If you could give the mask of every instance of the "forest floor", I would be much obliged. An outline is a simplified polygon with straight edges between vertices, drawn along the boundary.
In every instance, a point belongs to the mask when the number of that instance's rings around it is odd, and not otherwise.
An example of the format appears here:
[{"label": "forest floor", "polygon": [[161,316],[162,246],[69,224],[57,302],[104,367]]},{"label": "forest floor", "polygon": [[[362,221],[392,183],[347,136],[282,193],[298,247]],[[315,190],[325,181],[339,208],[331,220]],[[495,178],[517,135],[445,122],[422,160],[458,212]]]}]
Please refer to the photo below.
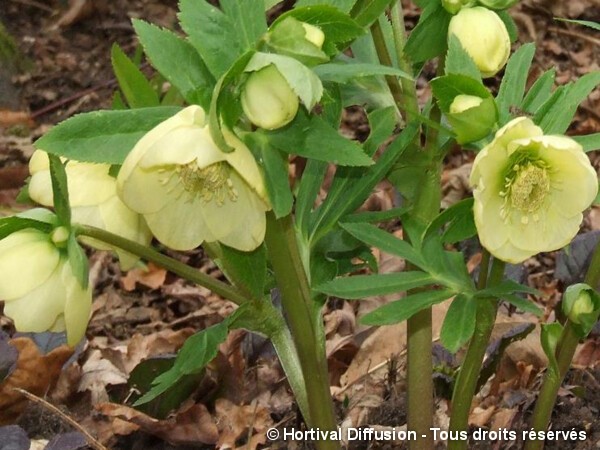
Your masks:
[{"label": "forest floor", "polygon": [[[282,370],[268,341],[241,331],[233,331],[184,403],[168,414],[159,408],[142,411],[131,407],[137,384],[157,372],[156,356],[175,353],[190,334],[223,320],[235,307],[206,289],[186,283],[155,265],[122,273],[110,253],[90,252],[92,282],[95,286],[93,312],[86,343],[72,351],[53,335],[15,335],[10,320],[0,315],[0,364],[9,352],[6,344],[19,351],[17,368],[0,386],[0,446],[24,432],[32,448],[62,450],[85,448],[80,432],[65,423],[63,417],[38,401],[27,401],[14,387],[24,389],[51,402],[110,449],[305,448],[301,443],[268,442],[265,432],[271,427],[303,427]],[[171,29],[176,26],[177,0],[116,0],[104,3],[91,0],[1,0],[0,21],[14,37],[22,57],[13,73],[0,66],[0,217],[25,208],[15,200],[28,175],[27,163],[35,140],[55,124],[80,112],[109,107],[117,85],[111,69],[110,50],[114,41],[130,56],[137,46],[130,19],[141,18]],[[600,207],[588,212],[581,232],[568,254],[563,251],[544,254],[509,269],[512,277],[545,293],[538,301],[545,313],[541,319],[502,307],[491,343],[507,347],[502,356],[491,350],[487,358],[495,369],[477,397],[470,419],[473,429],[525,431],[547,362],[539,342],[539,322],[552,321],[564,287],[582,278],[585,263],[600,231]],[[359,324],[357,318],[386,301],[386,297],[373,297],[361,302],[330,301],[324,310],[331,388],[342,427],[375,427],[382,430],[406,429],[405,400],[405,324],[376,328]],[[559,85],[600,68],[600,32],[557,21],[553,17],[600,21],[599,0],[524,0],[510,12],[519,26],[520,42],[536,42],[537,48],[531,80],[548,68],[556,68]],[[548,441],[546,449],[600,449],[600,328],[581,344],[557,402],[552,419],[552,429],[586,431],[586,441]],[[435,426],[448,428],[449,383],[462,354],[450,355],[437,342],[447,303],[434,308],[435,357],[437,362]],[[448,156],[443,176],[444,202],[447,206],[469,195],[467,182],[473,156],[457,149]],[[568,134],[586,134],[600,132],[600,90],[596,90],[581,107]],[[369,130],[360,107],[345,112],[343,133],[350,138],[364,139]],[[175,255],[183,261],[217,278],[223,275],[199,250]],[[391,188],[383,182],[363,207],[373,211],[392,207],[394,196]],[[472,449],[519,449],[523,440],[484,440],[470,444]],[[405,442],[351,442],[351,449],[404,448]],[[403,261],[376,252],[382,274],[400,269]],[[419,14],[415,6],[406,1],[407,24],[414,26]],[[465,249],[472,270],[482,258],[478,249]],[[590,155],[595,166],[600,167],[600,157]],[[148,359],[156,365],[137,366]]]}]

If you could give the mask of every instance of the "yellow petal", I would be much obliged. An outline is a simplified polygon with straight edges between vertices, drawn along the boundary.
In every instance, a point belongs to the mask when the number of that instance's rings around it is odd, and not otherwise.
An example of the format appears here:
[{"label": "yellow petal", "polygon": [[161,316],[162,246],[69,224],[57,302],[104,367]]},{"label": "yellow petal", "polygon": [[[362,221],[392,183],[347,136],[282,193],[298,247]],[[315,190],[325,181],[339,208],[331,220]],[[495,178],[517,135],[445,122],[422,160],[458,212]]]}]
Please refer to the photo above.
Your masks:
[{"label": "yellow petal", "polygon": [[23,296],[44,283],[55,270],[59,262],[59,252],[49,240],[48,236],[36,230],[22,230],[12,234],[0,241],[0,299],[7,300],[12,300]]},{"label": "yellow petal", "polygon": [[84,337],[91,313],[92,295],[92,287],[89,285],[87,289],[83,289],[74,275],[69,263],[66,261],[62,268],[61,277],[66,293],[66,298],[64,310],[64,319],[67,335],[67,341],[69,345],[74,346]]}]

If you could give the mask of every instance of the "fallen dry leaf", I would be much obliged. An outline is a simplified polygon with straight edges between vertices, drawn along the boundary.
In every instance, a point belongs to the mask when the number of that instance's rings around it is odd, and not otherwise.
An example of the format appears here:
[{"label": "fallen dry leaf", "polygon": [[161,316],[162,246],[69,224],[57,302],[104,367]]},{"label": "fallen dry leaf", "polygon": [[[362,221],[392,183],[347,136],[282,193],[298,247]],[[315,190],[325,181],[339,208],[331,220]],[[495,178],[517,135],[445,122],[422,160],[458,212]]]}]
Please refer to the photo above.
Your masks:
[{"label": "fallen dry leaf", "polygon": [[23,411],[27,404],[27,399],[21,394],[13,389],[20,388],[38,396],[43,397],[57,380],[64,364],[73,354],[73,349],[64,344],[45,355],[41,354],[35,343],[30,338],[19,337],[9,341],[19,352],[16,368],[12,374],[0,384],[0,425],[13,423]]},{"label": "fallen dry leaf", "polygon": [[268,410],[257,403],[246,405],[237,405],[225,399],[217,399],[215,407],[216,411],[216,415],[219,431],[218,448],[229,448],[233,449],[237,448],[236,443],[239,439],[250,435],[250,441],[240,448],[245,448],[254,450],[258,445],[266,443],[266,432],[273,423]]},{"label": "fallen dry leaf", "polygon": [[121,284],[126,291],[133,291],[136,287],[136,283],[146,286],[152,289],[159,289],[164,283],[166,278],[167,272],[166,270],[151,263],[149,263],[146,269],[136,268],[129,271],[126,276],[121,279]]},{"label": "fallen dry leaf", "polygon": [[128,406],[109,403],[103,403],[97,406],[97,410],[103,414],[119,421],[115,424],[122,433],[124,429],[122,420],[138,426],[142,430],[175,445],[216,444],[219,438],[219,431],[210,413],[204,405],[188,402],[175,414],[166,420],[158,420]]}]

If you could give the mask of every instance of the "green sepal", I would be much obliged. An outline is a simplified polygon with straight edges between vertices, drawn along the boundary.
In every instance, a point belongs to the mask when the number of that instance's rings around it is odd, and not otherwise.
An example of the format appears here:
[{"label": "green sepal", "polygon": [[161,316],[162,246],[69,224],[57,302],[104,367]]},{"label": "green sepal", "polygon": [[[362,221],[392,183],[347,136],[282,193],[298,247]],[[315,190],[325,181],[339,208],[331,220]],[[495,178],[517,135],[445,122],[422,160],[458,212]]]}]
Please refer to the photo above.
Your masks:
[{"label": "green sepal", "polygon": [[[579,283],[574,285],[569,286],[565,291],[562,302],[562,309],[565,315],[570,319],[571,325],[580,338],[585,338],[593,328],[597,321],[600,314],[600,297],[596,291],[588,285],[584,283]],[[589,302],[588,305],[583,306],[581,302]]]}]

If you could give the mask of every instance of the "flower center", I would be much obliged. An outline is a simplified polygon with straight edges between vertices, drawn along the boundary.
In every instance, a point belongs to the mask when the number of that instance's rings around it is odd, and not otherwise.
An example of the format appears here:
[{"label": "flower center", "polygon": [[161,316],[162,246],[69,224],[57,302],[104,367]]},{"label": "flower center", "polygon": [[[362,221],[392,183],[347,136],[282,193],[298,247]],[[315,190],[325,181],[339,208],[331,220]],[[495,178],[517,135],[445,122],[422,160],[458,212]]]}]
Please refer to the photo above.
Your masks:
[{"label": "flower center", "polygon": [[550,181],[546,169],[531,164],[523,168],[520,168],[510,186],[510,199],[511,205],[525,213],[531,213],[537,211],[542,205],[546,196],[550,189]]},{"label": "flower center", "polygon": [[177,167],[176,172],[185,191],[195,196],[200,196],[204,202],[208,203],[213,200],[219,205],[223,205],[227,198],[231,201],[237,201],[238,193],[234,187],[230,177],[230,166],[225,162],[218,162],[203,168],[199,168],[195,161],[182,166]]}]

